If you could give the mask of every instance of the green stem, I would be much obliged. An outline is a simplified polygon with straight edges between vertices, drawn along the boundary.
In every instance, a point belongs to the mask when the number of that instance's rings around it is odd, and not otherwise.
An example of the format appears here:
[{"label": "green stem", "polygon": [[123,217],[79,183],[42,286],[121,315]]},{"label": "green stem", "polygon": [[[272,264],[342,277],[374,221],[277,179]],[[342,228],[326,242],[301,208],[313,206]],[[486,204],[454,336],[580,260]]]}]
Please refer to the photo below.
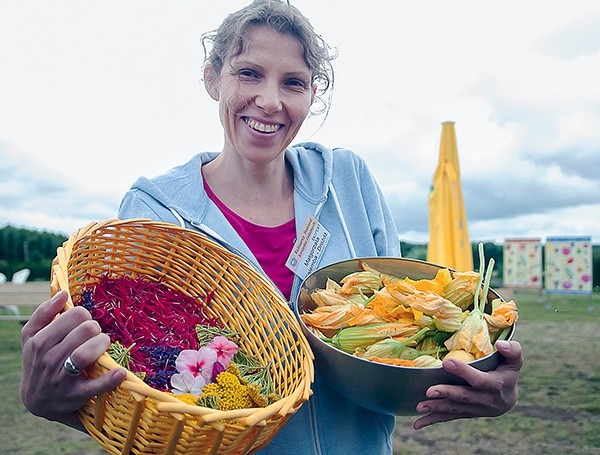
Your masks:
[{"label": "green stem", "polygon": [[481,298],[480,293],[482,285],[484,278],[484,265],[485,261],[483,244],[481,241],[478,245],[479,261],[479,274],[480,276],[477,285],[474,297],[474,310],[477,310],[480,306],[480,302]]},{"label": "green stem", "polygon": [[508,327],[496,333],[495,339],[492,342],[494,343],[499,340],[505,340],[508,338],[511,328],[512,327]]},{"label": "green stem", "polygon": [[488,266],[486,271],[484,284],[483,289],[483,294],[481,298],[479,310],[483,314],[487,300],[487,296],[489,291],[489,286],[491,279],[493,269],[495,262],[493,258],[491,258],[488,264]]}]

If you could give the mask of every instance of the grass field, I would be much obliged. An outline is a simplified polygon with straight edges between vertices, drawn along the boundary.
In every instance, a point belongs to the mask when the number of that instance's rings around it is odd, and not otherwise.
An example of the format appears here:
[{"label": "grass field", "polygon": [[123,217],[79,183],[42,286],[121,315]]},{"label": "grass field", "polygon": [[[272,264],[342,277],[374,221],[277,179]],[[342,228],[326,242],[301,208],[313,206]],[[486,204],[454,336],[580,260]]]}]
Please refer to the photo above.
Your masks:
[{"label": "grass field", "polygon": [[[415,433],[411,426],[413,417],[399,417],[394,439],[394,453],[411,455],[432,454],[563,454],[588,455],[600,453],[600,359],[597,353],[600,342],[600,295],[596,294],[592,298],[585,296],[545,295],[533,292],[519,291],[515,296],[520,312],[515,338],[522,343],[526,359],[519,383],[520,397],[516,407],[506,415],[497,418],[464,420],[440,424]],[[18,395],[18,386],[20,375],[20,323],[12,321],[0,321],[0,424],[3,429],[0,446],[0,454],[45,455],[94,455],[104,453],[94,441],[75,431],[30,415],[21,404]]]}]

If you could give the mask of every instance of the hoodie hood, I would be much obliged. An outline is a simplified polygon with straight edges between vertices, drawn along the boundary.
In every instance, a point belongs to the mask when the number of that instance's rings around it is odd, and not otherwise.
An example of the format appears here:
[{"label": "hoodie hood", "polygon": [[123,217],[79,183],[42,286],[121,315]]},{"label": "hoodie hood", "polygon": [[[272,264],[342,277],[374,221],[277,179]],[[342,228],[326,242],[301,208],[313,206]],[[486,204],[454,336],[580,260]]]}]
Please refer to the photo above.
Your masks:
[{"label": "hoodie hood", "polygon": [[[173,212],[174,211],[185,221],[195,226],[203,225],[212,203],[206,198],[203,183],[203,178],[200,170],[202,165],[208,163],[218,156],[218,152],[205,152],[196,155],[188,162],[152,179],[141,177],[132,185],[131,190],[143,192]],[[303,201],[301,205],[304,210],[308,209],[312,206],[317,207],[327,199],[328,187],[332,177],[332,150],[316,143],[304,143],[294,146],[288,147],[285,152],[285,158],[292,168],[294,176],[295,195],[300,196]]]},{"label": "hoodie hood", "polygon": [[174,211],[182,218],[190,224],[201,224],[208,207],[207,200],[204,196],[203,180],[200,166],[211,161],[219,155],[215,152],[205,152],[194,156],[191,160],[170,170],[166,173],[151,179],[141,176],[132,186],[130,190],[146,194],[172,212]]},{"label": "hoodie hood", "polygon": [[324,202],[327,196],[329,185],[332,179],[333,163],[333,157],[331,149],[314,142],[306,142],[287,149],[285,154],[287,162],[291,165],[293,170],[295,191],[299,194],[307,201],[314,204],[320,204]]},{"label": "hoodie hood", "polygon": [[[208,197],[204,189],[201,167],[218,156],[219,152],[204,152],[194,156],[190,161],[154,178],[140,177],[133,185],[121,204],[120,217],[144,216],[149,218],[166,220],[188,228],[192,227],[200,230],[252,262],[261,270],[257,260],[217,207]],[[297,233],[309,215],[317,216],[327,197],[332,176],[332,150],[315,143],[305,143],[286,148],[285,157],[294,172],[294,199]],[[139,202],[132,204],[132,198],[145,202],[146,209],[142,210]]]}]

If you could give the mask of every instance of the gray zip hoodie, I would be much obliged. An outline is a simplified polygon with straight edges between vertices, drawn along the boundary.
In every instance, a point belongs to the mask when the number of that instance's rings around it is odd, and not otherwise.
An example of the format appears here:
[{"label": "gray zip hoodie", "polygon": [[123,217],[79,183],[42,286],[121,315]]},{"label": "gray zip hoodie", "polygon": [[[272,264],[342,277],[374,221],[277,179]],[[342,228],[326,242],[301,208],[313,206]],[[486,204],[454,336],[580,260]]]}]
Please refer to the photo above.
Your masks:
[{"label": "gray zip hoodie", "polygon": [[[341,149],[332,150],[315,143],[303,143],[287,148],[285,156],[294,173],[294,204],[297,235],[301,231],[309,215],[315,216],[331,236],[318,265],[320,267],[339,261],[355,257],[384,256],[400,256],[398,236],[390,211],[377,184],[362,158],[349,150]],[[312,454],[392,454],[391,435],[395,425],[394,417],[375,413],[357,406],[337,393],[334,384],[328,384],[316,371],[312,397],[290,419],[267,447],[256,453],[265,454],[307,455]],[[153,179],[139,178],[122,200],[118,218],[147,218],[172,223],[204,232],[234,252],[244,257],[260,271],[264,273],[253,254],[204,191],[200,169],[202,165],[214,159],[219,153],[207,152],[194,156],[189,162]],[[302,279],[296,275],[292,289],[291,302],[295,302]]]}]

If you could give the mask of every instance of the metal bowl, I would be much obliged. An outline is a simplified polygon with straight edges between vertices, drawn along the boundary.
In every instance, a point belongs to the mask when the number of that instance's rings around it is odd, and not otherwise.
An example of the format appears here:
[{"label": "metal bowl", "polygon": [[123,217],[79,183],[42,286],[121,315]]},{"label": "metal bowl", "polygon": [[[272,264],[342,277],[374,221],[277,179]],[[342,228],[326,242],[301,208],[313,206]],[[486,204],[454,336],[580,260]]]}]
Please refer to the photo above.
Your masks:
[{"label": "metal bowl", "polygon": [[[425,392],[431,386],[437,384],[466,385],[465,381],[441,368],[414,368],[383,364],[348,354],[324,342],[311,332],[303,321],[299,317],[301,327],[315,355],[314,367],[339,393],[363,407],[381,413],[395,415],[416,415],[416,404],[426,399]],[[412,279],[432,279],[442,266],[414,259],[400,258],[373,257],[341,261],[316,270],[304,279],[294,310],[298,315],[312,311],[316,306],[310,297],[313,290],[325,288],[326,280],[330,278],[338,282],[348,274],[362,270],[360,260],[380,271],[402,278],[406,276]],[[488,371],[495,369],[499,361],[499,354],[495,350],[492,354],[468,363],[479,370]],[[487,298],[488,304],[494,299],[502,297],[495,291],[490,288]],[[513,324],[507,339],[512,339],[515,328]]]}]

